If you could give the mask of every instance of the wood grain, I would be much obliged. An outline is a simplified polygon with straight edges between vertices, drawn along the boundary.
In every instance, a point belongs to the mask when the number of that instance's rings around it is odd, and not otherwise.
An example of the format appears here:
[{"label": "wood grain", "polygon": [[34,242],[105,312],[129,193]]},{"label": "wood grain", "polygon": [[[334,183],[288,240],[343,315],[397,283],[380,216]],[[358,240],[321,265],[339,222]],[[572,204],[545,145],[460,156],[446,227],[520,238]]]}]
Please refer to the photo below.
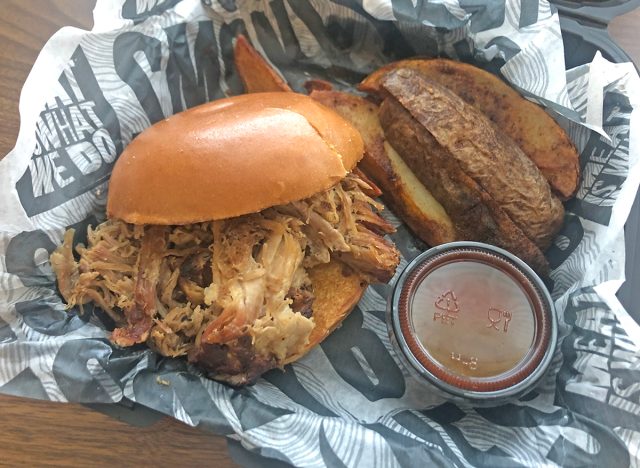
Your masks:
[{"label": "wood grain", "polygon": [[[2,442],[0,446],[0,465],[114,466],[127,465],[148,466],[152,465],[171,466],[195,465],[216,466],[234,466],[227,454],[225,440],[167,418],[145,428],[134,427],[78,404],[59,404],[0,395],[0,414],[2,418]],[[18,111],[18,99],[21,88],[33,63],[46,40],[62,26],[69,25],[87,29],[91,27],[94,1],[79,0],[3,0],[0,22],[0,157],[4,156],[14,145],[19,126]],[[635,11],[613,21],[610,33],[636,62],[640,64],[640,43],[637,39],[637,30],[640,26],[640,11]]]},{"label": "wood grain", "polygon": [[640,66],[640,42],[638,39],[638,30],[640,27],[640,9],[637,9],[613,20],[609,27],[610,36],[627,52],[637,66]]},{"label": "wood grain", "polygon": [[169,418],[165,418],[150,427],[135,427],[79,405],[30,400],[2,395],[0,399],[0,412],[3,421],[2,440],[0,447],[0,465],[19,466],[45,465],[90,466],[213,466],[218,467],[235,466],[228,457],[224,439],[187,426]]}]

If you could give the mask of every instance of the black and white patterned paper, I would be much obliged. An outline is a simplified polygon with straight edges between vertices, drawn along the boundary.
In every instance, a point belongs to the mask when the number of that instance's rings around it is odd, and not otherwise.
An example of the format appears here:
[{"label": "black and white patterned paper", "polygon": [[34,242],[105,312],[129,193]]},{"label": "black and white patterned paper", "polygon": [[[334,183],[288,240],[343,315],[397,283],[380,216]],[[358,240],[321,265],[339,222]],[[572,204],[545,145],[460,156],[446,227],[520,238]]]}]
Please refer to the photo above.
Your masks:
[{"label": "black and white patterned paper", "polygon": [[[305,466],[412,466],[429,464],[460,466],[638,466],[640,462],[640,329],[614,298],[624,273],[623,227],[640,180],[638,129],[639,79],[632,64],[611,64],[598,55],[592,63],[566,72],[558,18],[546,0],[359,0],[183,0],[98,0],[93,31],[65,28],[52,37],[42,51],[24,87],[20,103],[21,127],[15,149],[0,162],[0,392],[60,401],[117,403],[125,398],[240,441],[244,447],[270,457]],[[297,364],[267,373],[256,385],[239,391],[208,380],[182,360],[161,358],[145,348],[117,349],[108,342],[108,320],[97,308],[83,318],[66,312],[57,291],[47,256],[60,243],[65,228],[76,227],[80,242],[87,226],[103,220],[109,174],[118,155],[133,137],[151,124],[185,108],[242,91],[232,65],[232,38],[243,32],[296,89],[309,77],[325,78],[347,89],[375,68],[392,60],[416,55],[445,56],[477,64],[504,77],[529,98],[548,107],[566,129],[580,151],[584,177],[577,198],[567,204],[566,224],[548,253],[562,339],[548,375],[537,388],[516,402],[496,408],[462,408],[431,395],[407,376],[390,346],[383,315],[390,286],[372,286],[341,328]],[[403,253],[402,266],[424,248],[389,211],[386,215],[399,227],[394,239]]]}]

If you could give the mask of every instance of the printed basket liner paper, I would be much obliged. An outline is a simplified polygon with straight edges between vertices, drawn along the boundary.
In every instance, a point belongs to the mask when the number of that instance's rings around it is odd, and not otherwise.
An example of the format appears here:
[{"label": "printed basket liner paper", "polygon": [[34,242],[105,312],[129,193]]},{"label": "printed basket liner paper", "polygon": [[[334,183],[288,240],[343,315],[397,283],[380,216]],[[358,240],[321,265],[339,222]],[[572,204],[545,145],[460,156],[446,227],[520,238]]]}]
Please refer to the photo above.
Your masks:
[{"label": "printed basket liner paper", "polygon": [[[110,403],[126,399],[234,439],[251,451],[300,466],[412,466],[428,464],[463,466],[638,466],[640,462],[640,328],[614,298],[624,276],[623,228],[640,180],[638,128],[639,79],[632,64],[612,64],[598,54],[593,62],[565,72],[558,13],[544,0],[437,0],[273,0],[165,1],[98,0],[93,31],[63,28],[46,43],[24,87],[20,101],[21,128],[15,149],[0,162],[0,392],[58,401]],[[151,124],[188,107],[242,91],[232,65],[232,38],[243,32],[299,91],[305,79],[319,76],[347,89],[381,64],[413,55],[440,55],[471,62],[502,75],[526,96],[546,106],[568,131],[581,155],[583,178],[577,197],[568,204],[565,226],[547,255],[552,266],[553,296],[558,310],[561,340],[547,378],[521,400],[493,409],[459,407],[424,391],[405,372],[391,348],[383,316],[390,286],[373,286],[341,327],[299,363],[266,374],[255,386],[238,390],[208,380],[182,360],[161,358],[145,348],[117,349],[111,345],[99,309],[82,317],[65,311],[47,258],[68,227],[76,227],[80,243],[87,227],[104,219],[109,174],[118,155],[133,137]],[[403,253],[402,267],[424,248],[387,209],[387,215],[399,228],[393,238]]]}]

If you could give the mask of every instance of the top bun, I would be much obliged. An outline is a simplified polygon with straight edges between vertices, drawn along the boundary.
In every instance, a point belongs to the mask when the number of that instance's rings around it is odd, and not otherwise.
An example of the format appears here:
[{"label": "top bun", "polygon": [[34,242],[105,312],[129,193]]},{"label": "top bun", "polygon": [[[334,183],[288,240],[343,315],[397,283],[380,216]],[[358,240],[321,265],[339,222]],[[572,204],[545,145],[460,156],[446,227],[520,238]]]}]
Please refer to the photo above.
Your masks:
[{"label": "top bun", "polygon": [[331,187],[344,177],[362,157],[364,149],[362,138],[350,124],[336,113],[304,95],[284,92],[250,94],[214,101],[177,114],[150,127],[137,136],[124,150],[113,169],[108,195],[107,216],[136,224],[184,224],[228,218],[259,211],[266,208],[306,198]]}]

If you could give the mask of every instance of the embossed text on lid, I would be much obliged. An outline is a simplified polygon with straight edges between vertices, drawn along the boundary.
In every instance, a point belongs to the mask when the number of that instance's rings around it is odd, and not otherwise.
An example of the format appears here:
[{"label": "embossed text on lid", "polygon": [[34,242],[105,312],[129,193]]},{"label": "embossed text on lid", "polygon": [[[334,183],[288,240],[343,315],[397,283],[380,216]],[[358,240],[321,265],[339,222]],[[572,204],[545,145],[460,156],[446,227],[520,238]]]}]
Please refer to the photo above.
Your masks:
[{"label": "embossed text on lid", "polygon": [[401,332],[412,354],[429,373],[450,385],[463,389],[482,392],[500,390],[516,384],[528,376],[540,363],[547,350],[550,334],[550,313],[539,289],[512,261],[490,252],[471,248],[453,250],[436,255],[415,266],[402,287],[398,309]]}]

